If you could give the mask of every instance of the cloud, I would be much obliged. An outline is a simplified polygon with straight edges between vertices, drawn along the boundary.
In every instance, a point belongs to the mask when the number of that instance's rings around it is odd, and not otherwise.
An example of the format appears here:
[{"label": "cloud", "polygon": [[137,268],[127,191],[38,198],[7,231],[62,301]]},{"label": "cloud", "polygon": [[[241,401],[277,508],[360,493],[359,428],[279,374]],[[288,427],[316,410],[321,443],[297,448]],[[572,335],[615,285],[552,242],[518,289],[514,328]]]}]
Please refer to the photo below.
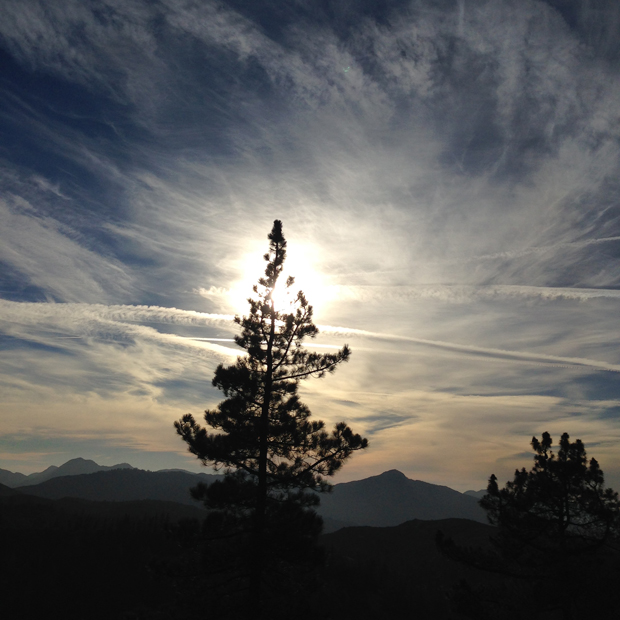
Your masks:
[{"label": "cloud", "polygon": [[519,258],[531,254],[543,254],[554,251],[564,249],[584,248],[593,245],[620,241],[620,236],[614,236],[610,237],[597,239],[588,239],[581,241],[568,242],[564,243],[559,243],[551,246],[537,247],[532,247],[486,255],[477,256],[469,258],[454,259],[453,262],[463,262],[505,259]]},{"label": "cloud", "polygon": [[118,396],[112,399],[96,394],[77,395],[64,391],[62,402],[56,398],[40,399],[36,393],[31,401],[23,404],[17,413],[11,401],[0,404],[0,413],[3,419],[3,430],[0,436],[0,458],[5,469],[27,473],[43,470],[51,464],[60,465],[71,458],[88,457],[105,466],[127,461],[137,467],[154,470],[169,467],[177,467],[197,471],[201,470],[195,458],[187,453],[185,445],[174,432],[173,423],[187,411],[176,403],[167,405],[144,396],[140,398]]},{"label": "cloud", "polygon": [[62,321],[68,324],[81,320],[85,321],[134,322],[158,322],[175,324],[204,326],[209,325],[229,325],[233,319],[232,315],[213,314],[169,308],[141,306],[107,306],[100,304],[85,304],[69,303],[63,304],[23,303],[0,300],[0,305],[5,319],[14,323],[33,324],[40,324],[44,321]]},{"label": "cloud", "polygon": [[[149,79],[140,79],[139,72],[147,66],[157,65],[156,42],[153,33],[153,24],[156,14],[147,4],[140,2],[119,3],[112,1],[97,2],[93,1],[82,2],[75,0],[52,6],[35,0],[29,0],[23,3],[9,0],[3,7],[3,25],[0,29],[0,35],[5,46],[18,58],[32,67],[58,73],[66,79],[93,86],[109,95],[126,100],[126,93],[136,95],[148,87]],[[151,79],[156,71],[149,71]]]},{"label": "cloud", "polygon": [[5,200],[0,200],[0,225],[2,241],[0,245],[0,260],[16,269],[33,285],[41,289],[47,296],[65,301],[82,300],[105,300],[128,291],[132,283],[132,278],[122,264],[110,257],[105,257],[87,247],[85,241],[77,233],[49,217],[37,217],[30,206],[16,199],[12,205]]},{"label": "cloud", "polygon": [[[299,21],[274,39],[251,16],[214,3],[167,3],[162,14],[172,37],[182,34],[196,41],[201,51],[228,50],[233,55],[222,59],[222,73],[243,75],[254,62],[261,66],[270,85],[263,103],[254,89],[236,104],[237,91],[232,81],[221,84],[233,110],[222,126],[233,155],[215,161],[186,143],[182,158],[151,149],[142,172],[118,179],[131,197],[134,220],[108,224],[106,229],[156,263],[151,275],[142,271],[143,285],[154,295],[157,280],[171,287],[181,272],[189,279],[208,272],[212,281],[189,282],[174,294],[188,300],[187,290],[226,287],[233,270],[217,268],[234,255],[232,248],[262,236],[276,214],[315,239],[337,273],[347,260],[361,266],[367,278],[402,265],[410,280],[445,282],[449,279],[502,284],[527,279],[529,284],[548,284],[549,275],[583,262],[580,254],[541,257],[538,247],[567,248],[580,217],[571,204],[587,188],[590,192],[616,171],[612,107],[617,93],[598,65],[593,67],[560,16],[537,1],[514,6],[493,2],[482,8],[467,5],[460,14],[457,7],[440,21],[436,9],[398,14],[397,27],[380,26],[369,17],[350,25],[348,39],[326,27]],[[45,64],[55,54],[68,55],[75,48],[88,50],[72,60],[89,68],[93,50],[118,73],[138,71],[118,54],[118,39],[146,44],[147,56],[140,61],[151,70],[155,36],[148,30],[158,9],[135,2],[122,7],[108,2],[104,12],[55,10],[46,19],[69,34],[78,20],[93,33],[94,45],[65,35],[64,47],[34,47],[22,23],[5,36]],[[530,160],[530,169],[513,166],[529,182],[515,189],[490,167],[463,176],[463,151],[476,158],[482,151],[463,146],[459,127],[474,126],[476,102],[463,97],[469,78],[487,101],[493,122],[501,129],[492,152],[516,149],[505,157],[505,168]],[[462,264],[471,256],[527,259],[516,265],[494,264],[473,270]],[[176,46],[157,56],[162,63],[186,58]],[[37,31],[46,33],[41,5],[31,4]],[[144,120],[156,134],[171,111],[163,107],[160,121]],[[278,117],[266,115],[264,104],[281,100]],[[237,105],[244,106],[243,131],[233,121]],[[593,101],[589,86],[593,80],[606,85]],[[194,91],[190,74],[178,93]],[[614,284],[618,274],[611,273],[596,285]],[[538,146],[534,154],[517,146],[528,141]],[[162,84],[145,78],[145,92]],[[259,219],[245,221],[250,204]],[[189,263],[212,247],[207,260]],[[598,135],[607,137],[598,147],[589,143]],[[350,73],[340,73],[341,64],[354,66]],[[142,144],[129,146],[144,158]],[[454,52],[447,45],[460,32]],[[485,236],[477,234],[482,223],[489,231]],[[445,130],[433,126],[433,113]],[[343,238],[333,233],[345,229],[350,233]],[[580,235],[597,233],[596,226]]]},{"label": "cloud", "polygon": [[[605,3],[603,27],[585,10],[572,20],[569,5],[534,0],[374,5],[370,8],[336,4],[331,14],[293,2],[285,4],[116,0],[55,3],[9,0],[3,4],[0,41],[11,68],[3,85],[0,121],[6,140],[0,179],[2,295],[0,326],[7,352],[2,361],[4,388],[16,412],[30,399],[51,403],[65,433],[73,416],[95,433],[97,416],[123,428],[122,407],[134,415],[147,408],[167,434],[172,410],[199,409],[220,398],[208,385],[216,364],[234,359],[232,315],[262,270],[267,234],[274,219],[283,219],[292,264],[307,266],[331,299],[314,299],[317,322],[325,326],[316,345],[332,347],[353,339],[353,360],[326,381],[303,386],[317,413],[333,421],[344,416],[373,434],[373,451],[356,460],[352,472],[378,473],[372,467],[398,467],[446,481],[453,473],[487,479],[490,460],[524,451],[523,438],[543,423],[591,428],[588,438],[614,437],[613,416],[605,419],[595,400],[614,404],[617,370],[620,213],[618,101],[620,86],[612,43],[618,10]],[[31,406],[18,423],[52,429]],[[466,435],[479,460],[470,468],[463,442],[449,424]],[[398,463],[389,463],[391,445],[398,446]],[[571,401],[583,416],[567,417]],[[165,440],[150,448],[174,452]],[[444,454],[456,454],[451,466],[440,462]]]},{"label": "cloud", "polygon": [[[201,338],[187,338],[171,334],[161,333],[150,327],[134,323],[160,323],[190,326],[217,326],[231,329],[232,316],[181,310],[174,308],[88,305],[84,304],[38,304],[0,301],[0,310],[9,334],[19,326],[30,328],[34,325],[47,328],[62,329],[65,334],[77,334],[87,338],[128,339],[138,338],[155,341],[166,346],[185,347],[201,350],[205,347],[214,352],[230,355],[231,350]],[[324,334],[351,337],[362,337],[379,340],[412,343],[487,357],[549,364],[584,366],[601,370],[620,371],[620,366],[602,361],[478,346],[343,327],[319,325],[320,332]],[[575,299],[589,298],[576,296]]]},{"label": "cloud", "polygon": [[334,285],[335,290],[334,295],[343,300],[368,301],[403,301],[417,299],[435,299],[448,303],[471,303],[477,300],[506,300],[512,298],[546,300],[574,300],[585,301],[599,298],[620,299],[620,289],[530,286],[522,285],[426,285],[422,284],[410,287],[405,286],[357,285]]},{"label": "cloud", "polygon": [[33,402],[37,400],[64,401],[73,394],[95,394],[110,400],[118,399],[128,403],[144,400],[180,406],[201,406],[214,396],[209,379],[218,363],[231,363],[241,352],[231,339],[217,338],[210,340],[158,330],[153,325],[166,325],[172,328],[196,330],[201,334],[208,333],[210,328],[230,330],[232,322],[229,316],[204,314],[176,309],[78,304],[19,303],[2,300],[0,304],[0,332],[4,341],[5,354],[1,363],[3,378],[0,382],[7,402],[12,406],[24,399]]},{"label": "cloud", "polygon": [[613,372],[620,372],[620,365],[607,363],[607,362],[582,358],[574,358],[519,351],[515,351],[441,341],[431,340],[409,336],[387,334],[349,328],[319,325],[321,332],[344,336],[376,338],[382,340],[392,340],[446,349],[451,351],[472,354],[495,359],[508,359],[540,364],[549,364],[563,366],[584,366],[595,369]]}]

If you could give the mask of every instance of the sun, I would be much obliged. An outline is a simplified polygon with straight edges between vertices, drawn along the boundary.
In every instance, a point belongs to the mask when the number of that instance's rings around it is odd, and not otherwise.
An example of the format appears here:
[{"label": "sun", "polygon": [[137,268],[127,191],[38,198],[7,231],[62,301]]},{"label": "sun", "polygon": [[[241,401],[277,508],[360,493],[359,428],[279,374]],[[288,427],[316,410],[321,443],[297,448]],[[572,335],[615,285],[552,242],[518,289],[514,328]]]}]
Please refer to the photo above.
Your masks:
[{"label": "sun", "polygon": [[[283,272],[279,278],[273,297],[275,308],[280,312],[288,312],[292,310],[298,291],[302,290],[308,301],[315,309],[315,313],[323,309],[337,297],[337,287],[329,283],[329,278],[316,268],[312,257],[317,255],[318,249],[298,244],[295,248],[291,247],[287,248],[287,255]],[[264,274],[264,262],[258,262],[256,253],[246,253],[243,258],[240,265],[240,270],[243,275],[230,290],[230,300],[237,314],[244,314],[247,310],[247,298],[253,295],[252,288]],[[294,284],[287,290],[286,283],[288,276],[294,277]]]}]

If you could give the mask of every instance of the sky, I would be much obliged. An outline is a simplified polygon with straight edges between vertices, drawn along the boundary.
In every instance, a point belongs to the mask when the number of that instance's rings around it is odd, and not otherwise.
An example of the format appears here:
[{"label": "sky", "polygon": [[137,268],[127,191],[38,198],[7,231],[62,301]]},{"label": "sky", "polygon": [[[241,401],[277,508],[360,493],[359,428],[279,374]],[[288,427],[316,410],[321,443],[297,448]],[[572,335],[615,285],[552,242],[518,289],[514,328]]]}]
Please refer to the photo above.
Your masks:
[{"label": "sky", "polygon": [[616,0],[330,0],[244,1],[177,0],[1,0],[0,43],[0,468],[29,474],[80,456],[107,466],[124,461],[141,468],[203,470],[174,431],[173,422],[189,411],[197,417],[224,398],[210,383],[216,366],[236,359],[234,315],[247,312],[247,297],[262,271],[272,221],[281,219],[288,242],[288,268],[313,305],[320,333],[311,344],[322,351],[349,343],[353,356],[331,376],[302,383],[301,394],[315,416],[330,426],[343,419],[371,445],[350,459],[332,482],[355,480],[396,468],[411,478],[464,490],[484,488],[492,472],[505,482],[517,468],[532,466],[531,438],[546,432],[582,439],[614,488],[620,489],[620,9]]}]

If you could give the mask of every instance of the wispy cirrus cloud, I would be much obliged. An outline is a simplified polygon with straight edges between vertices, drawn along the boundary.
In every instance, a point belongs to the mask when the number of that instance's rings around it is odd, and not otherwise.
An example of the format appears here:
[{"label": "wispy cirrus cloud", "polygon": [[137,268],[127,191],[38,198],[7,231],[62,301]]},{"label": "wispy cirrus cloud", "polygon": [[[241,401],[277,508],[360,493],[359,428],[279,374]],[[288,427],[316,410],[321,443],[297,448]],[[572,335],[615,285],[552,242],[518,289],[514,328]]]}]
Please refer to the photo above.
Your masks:
[{"label": "wispy cirrus cloud", "polygon": [[[33,428],[52,428],[26,400],[51,403],[68,451],[71,415],[93,433],[97,416],[80,411],[80,400],[113,425],[129,429],[121,411],[138,420],[149,410],[148,431],[163,454],[174,452],[175,438],[164,439],[176,411],[209,406],[219,398],[208,384],[215,365],[235,357],[232,320],[261,270],[266,235],[274,218],[283,219],[292,263],[314,272],[316,319],[324,327],[319,345],[338,346],[350,338],[355,349],[350,365],[305,393],[331,421],[343,416],[373,434],[373,452],[360,458],[356,474],[394,467],[447,481],[453,471],[479,479],[503,453],[518,454],[536,425],[570,426],[592,441],[615,436],[616,372],[618,365],[617,297],[620,278],[619,146],[618,11],[613,3],[601,0],[602,19],[576,2],[458,2],[445,6],[429,1],[349,7],[345,2],[310,10],[303,4],[113,0],[55,3],[6,0],[0,25],[0,50],[10,70],[1,88],[0,121],[3,133],[0,218],[0,323],[3,340],[3,392],[13,395],[5,419],[41,452],[46,451]],[[445,467],[438,455],[450,453],[455,458]],[[475,471],[469,464],[473,452],[481,456]],[[128,434],[138,447],[139,425]]]},{"label": "wispy cirrus cloud", "polygon": [[[207,345],[213,352],[228,355],[235,354],[227,347],[208,343],[218,339],[187,336],[159,332],[153,328],[139,323],[155,324],[159,323],[180,326],[223,328],[228,331],[235,332],[232,315],[213,314],[169,308],[138,306],[113,306],[78,304],[53,304],[8,302],[0,300],[0,308],[7,333],[18,332],[20,326],[30,330],[35,326],[47,335],[50,328],[63,330],[78,337],[129,340],[140,337],[157,341],[162,344],[202,348]],[[476,346],[388,333],[333,326],[318,325],[322,334],[419,344],[494,358],[502,358],[540,363],[586,366],[602,370],[620,372],[620,365],[595,360]],[[575,299],[588,299],[588,297],[575,297]],[[51,337],[72,337],[52,335]]]},{"label": "wispy cirrus cloud", "polygon": [[0,250],[0,260],[22,274],[29,284],[41,290],[45,296],[65,301],[86,300],[105,300],[126,294],[133,282],[132,275],[121,262],[110,256],[104,256],[88,247],[89,243],[78,233],[50,217],[36,213],[30,204],[17,197],[12,200],[0,200],[0,226],[5,232]]}]

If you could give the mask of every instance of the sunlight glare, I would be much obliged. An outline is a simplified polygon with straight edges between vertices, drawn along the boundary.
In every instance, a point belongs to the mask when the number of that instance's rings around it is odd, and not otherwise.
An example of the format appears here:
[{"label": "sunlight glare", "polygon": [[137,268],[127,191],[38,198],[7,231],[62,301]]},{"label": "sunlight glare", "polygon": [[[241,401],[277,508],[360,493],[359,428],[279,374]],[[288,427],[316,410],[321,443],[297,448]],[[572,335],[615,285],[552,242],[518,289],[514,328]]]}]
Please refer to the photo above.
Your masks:
[{"label": "sunlight glare", "polygon": [[[287,256],[283,272],[280,277],[273,296],[276,309],[281,312],[289,312],[293,310],[293,303],[297,296],[298,291],[303,291],[308,301],[317,312],[336,298],[337,288],[327,283],[327,277],[314,267],[311,256],[317,252],[308,246],[291,247],[287,248]],[[252,288],[264,274],[264,262],[258,263],[255,253],[246,253],[241,261],[240,270],[243,274],[241,279],[234,284],[229,293],[231,305],[238,314],[247,314],[247,298],[254,295]],[[294,284],[287,290],[286,281],[289,276],[293,276],[295,280]]]}]

